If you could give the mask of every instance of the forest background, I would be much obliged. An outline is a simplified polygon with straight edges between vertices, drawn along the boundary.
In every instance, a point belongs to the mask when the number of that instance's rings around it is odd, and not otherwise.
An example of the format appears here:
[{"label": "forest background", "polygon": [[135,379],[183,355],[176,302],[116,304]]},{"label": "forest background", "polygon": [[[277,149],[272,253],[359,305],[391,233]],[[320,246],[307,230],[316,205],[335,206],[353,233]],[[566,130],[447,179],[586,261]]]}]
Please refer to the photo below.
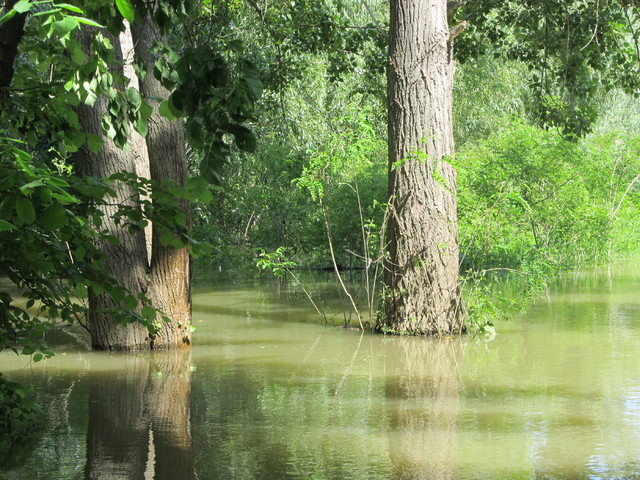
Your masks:
[{"label": "forest background", "polygon": [[[145,291],[133,292],[103,273],[108,256],[95,245],[119,244],[117,234],[95,227],[111,217],[117,227],[139,234],[152,219],[158,246],[176,249],[190,244],[196,276],[252,277],[265,269],[282,276],[306,269],[362,269],[367,280],[368,315],[375,316],[385,245],[388,159],[386,78],[388,11],[386,2],[336,1],[241,2],[161,2],[152,15],[164,36],[150,48],[157,60],[146,65],[133,63],[141,78],[156,78],[172,96],[167,100],[129,88],[109,69],[117,63],[110,42],[103,40],[90,55],[75,36],[88,27],[118,31],[134,14],[131,1],[86,2],[82,5],[21,0],[3,3],[3,34],[11,22],[29,12],[18,54],[2,56],[16,61],[10,75],[2,76],[0,244],[1,270],[26,293],[26,304],[16,305],[10,289],[1,293],[2,346],[39,359],[51,354],[42,333],[60,321],[82,324],[92,305],[78,305],[76,297],[107,294],[114,303],[102,312],[158,332],[157,311]],[[640,189],[639,16],[636,2],[597,3],[576,0],[549,8],[553,2],[493,2],[488,0],[451,6],[449,24],[469,26],[456,40],[457,71],[454,86],[454,127],[457,150],[451,161],[457,168],[460,260],[469,327],[491,333],[495,319],[508,314],[514,299],[500,293],[506,277],[520,278],[519,298],[535,292],[561,270],[629,257],[640,249]],[[125,152],[133,129],[145,136],[153,115],[182,123],[187,142],[186,160],[191,180],[184,185],[163,185],[129,174],[77,175],[76,153],[97,154],[104,142],[100,133],[83,132],[75,107],[99,105],[100,94],[111,95],[100,126],[107,138]],[[2,380],[6,420],[10,424],[25,391]],[[120,201],[117,212],[105,213],[116,184],[127,184],[141,211]],[[183,209],[186,201],[194,202],[188,216]],[[160,103],[154,112],[146,102]],[[3,48],[12,41],[2,36]]]}]

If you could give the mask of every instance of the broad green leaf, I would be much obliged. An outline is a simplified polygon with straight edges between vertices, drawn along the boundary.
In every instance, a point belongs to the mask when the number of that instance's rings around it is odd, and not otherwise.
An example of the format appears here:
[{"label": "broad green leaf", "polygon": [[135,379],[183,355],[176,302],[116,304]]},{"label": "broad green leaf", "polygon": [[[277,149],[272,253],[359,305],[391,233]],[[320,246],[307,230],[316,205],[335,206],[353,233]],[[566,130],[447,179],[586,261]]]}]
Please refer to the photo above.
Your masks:
[{"label": "broad green leaf", "polygon": [[82,284],[78,284],[75,289],[75,293],[77,297],[82,298],[86,297],[88,292],[87,293],[87,289],[86,285]]},{"label": "broad green leaf", "polygon": [[[78,246],[73,253],[74,256],[77,261],[83,261],[86,255],[86,247],[82,245]],[[95,285],[94,287],[94,292],[95,290]]]},{"label": "broad green leaf", "polygon": [[176,117],[173,113],[171,108],[169,104],[169,101],[166,100],[161,103],[159,107],[159,111],[160,115],[166,118],[171,121],[175,119]]},{"label": "broad green leaf", "polygon": [[93,283],[92,288],[94,295],[98,296],[102,294],[105,291],[103,286],[100,284],[94,284]]},{"label": "broad green leaf", "polygon": [[19,0],[13,7],[14,10],[19,13],[24,13],[30,10],[31,6],[31,2],[28,0]]},{"label": "broad green leaf", "polygon": [[133,310],[137,307],[138,303],[137,299],[132,295],[127,295],[124,300],[124,305],[127,310]]},{"label": "broad green leaf", "polygon": [[66,212],[63,206],[59,203],[55,202],[48,206],[40,216],[39,221],[45,228],[51,231],[57,230],[67,223],[67,219]]},{"label": "broad green leaf", "polygon": [[121,15],[127,20],[131,23],[133,23],[135,18],[134,8],[129,0],[116,0],[116,6]]},{"label": "broad green leaf", "polygon": [[141,311],[141,315],[148,321],[154,321],[156,317],[156,310],[152,307],[148,306],[144,306]]},{"label": "broad green leaf", "polygon": [[148,103],[144,102],[142,102],[140,106],[140,113],[143,118],[146,119],[150,118],[150,117],[153,113],[153,107],[151,107]]},{"label": "broad green leaf", "polygon": [[16,202],[15,208],[19,218],[26,224],[30,224],[34,222],[36,217],[36,213],[34,208],[30,200],[24,197],[20,197]]},{"label": "broad green leaf", "polygon": [[129,103],[136,107],[140,106],[142,102],[142,100],[140,94],[138,90],[134,88],[128,88],[126,91],[126,97]]},{"label": "broad green leaf", "polygon": [[[84,52],[79,46],[75,46],[75,48],[71,48],[70,51],[72,61],[76,64],[79,65],[85,64],[84,63],[86,59],[86,56]],[[67,89],[67,91],[71,90],[71,89],[73,85],[72,83],[71,88],[67,88],[67,86],[65,83],[65,89]]]},{"label": "broad green leaf", "polygon": [[135,127],[139,134],[144,137],[147,135],[148,131],[148,122],[144,118],[140,118],[136,123]]},{"label": "broad green leaf", "polygon": [[174,235],[168,232],[165,232],[160,235],[159,239],[162,246],[167,246],[171,244],[174,239]]},{"label": "broad green leaf", "polygon": [[0,232],[5,231],[15,230],[16,226],[4,220],[0,220]]},{"label": "broad green leaf", "polygon": [[53,32],[60,36],[65,36],[78,27],[78,21],[73,17],[67,16],[61,20],[53,22],[52,26]]},{"label": "broad green leaf", "polygon": [[103,140],[100,136],[93,134],[87,134],[87,143],[89,150],[93,153],[98,153],[103,144]]}]

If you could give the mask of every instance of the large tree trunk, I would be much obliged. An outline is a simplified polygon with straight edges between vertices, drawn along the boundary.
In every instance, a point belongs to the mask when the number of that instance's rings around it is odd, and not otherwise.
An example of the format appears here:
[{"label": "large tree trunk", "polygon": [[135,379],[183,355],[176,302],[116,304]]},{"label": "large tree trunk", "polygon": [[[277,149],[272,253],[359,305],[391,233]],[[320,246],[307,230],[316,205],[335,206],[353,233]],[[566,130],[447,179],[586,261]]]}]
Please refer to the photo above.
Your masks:
[{"label": "large tree trunk", "polygon": [[[143,232],[132,235],[126,230],[115,224],[112,217],[117,209],[115,205],[128,203],[137,196],[133,189],[121,184],[114,189],[118,196],[109,200],[112,205],[103,206],[103,227],[119,240],[119,245],[104,244],[100,246],[107,259],[107,267],[110,273],[115,276],[121,286],[126,287],[134,296],[147,291],[147,257]],[[90,289],[89,296],[89,305],[92,312],[88,321],[91,338],[92,347],[97,349],[120,350],[147,349],[150,341],[148,330],[139,323],[119,323],[110,315],[100,312],[101,309],[114,307],[112,300],[106,295],[95,295]],[[76,155],[76,164],[81,175],[102,178],[122,171],[135,172],[135,160],[133,148],[127,152],[117,147],[109,138],[103,137],[104,144],[98,153],[93,153],[84,145]],[[84,132],[102,136],[101,120],[107,113],[107,98],[99,97],[92,108],[81,104],[77,110],[78,116]],[[94,32],[90,29],[82,29],[78,36],[86,51],[90,50],[91,40]],[[118,56],[120,50],[118,39],[111,38]]]},{"label": "large tree trunk", "polygon": [[456,171],[448,161],[454,151],[452,127],[452,93],[454,69],[448,25],[446,0],[391,0],[390,46],[388,73],[389,131],[389,163],[388,180],[390,215],[388,230],[388,257],[385,275],[385,315],[378,320],[378,330],[403,334],[436,335],[458,332],[463,329],[458,282],[459,275],[456,208]]},{"label": "large tree trunk", "polygon": [[[148,294],[156,307],[161,309],[171,320],[155,336],[152,348],[187,348],[191,342],[191,305],[190,256],[186,249],[176,249],[170,246],[163,246],[159,240],[159,232],[154,227],[151,247],[152,251],[150,269],[151,284]],[[146,137],[151,179],[156,180],[169,179],[181,186],[185,184],[188,172],[185,141],[183,127],[179,119],[170,121],[159,114],[159,106],[156,102],[153,113],[149,121],[149,131]],[[154,42],[163,40],[154,24],[147,17],[146,21],[135,24],[131,27],[136,56],[146,65],[148,73],[140,82],[140,93],[147,98],[168,98],[170,94],[153,75],[153,66],[155,59],[150,52]],[[182,209],[189,225],[191,216],[188,202],[183,200]]]},{"label": "large tree trunk", "polygon": [[[108,256],[108,269],[120,283],[134,294],[145,293],[155,307],[162,311],[171,321],[161,323],[161,328],[152,335],[140,324],[120,325],[112,318],[97,311],[102,307],[112,307],[107,297],[90,295],[91,316],[89,323],[93,347],[98,349],[121,350],[186,348],[191,345],[191,315],[189,257],[188,250],[161,245],[157,229],[153,228],[150,244],[143,231],[133,235],[114,224],[111,215],[116,209],[105,206],[104,226],[121,241],[117,246],[104,245],[103,250]],[[101,151],[94,154],[84,147],[78,155],[79,170],[84,175],[104,177],[123,171],[147,175],[159,182],[165,178],[183,186],[187,175],[187,162],[183,130],[179,119],[171,122],[160,116],[157,105],[149,121],[149,131],[146,141],[134,138],[132,147],[127,153],[118,148],[106,137]],[[139,85],[142,96],[167,98],[169,94],[153,76],[153,59],[150,53],[153,41],[160,38],[152,23],[146,23],[132,28],[133,39],[127,38],[128,30],[118,39],[112,39],[118,56],[117,60],[122,60],[122,47],[128,50],[135,44],[135,53],[150,69],[144,80],[137,80],[131,69],[126,72],[132,78],[132,86]],[[101,119],[106,114],[107,100],[101,96],[93,107],[81,106],[77,112],[85,132],[102,136]],[[115,205],[134,197],[135,193],[124,186],[119,190]],[[90,30],[84,29],[78,36],[88,51],[92,35]],[[181,205],[185,216],[189,219],[189,207],[186,201]]]}]

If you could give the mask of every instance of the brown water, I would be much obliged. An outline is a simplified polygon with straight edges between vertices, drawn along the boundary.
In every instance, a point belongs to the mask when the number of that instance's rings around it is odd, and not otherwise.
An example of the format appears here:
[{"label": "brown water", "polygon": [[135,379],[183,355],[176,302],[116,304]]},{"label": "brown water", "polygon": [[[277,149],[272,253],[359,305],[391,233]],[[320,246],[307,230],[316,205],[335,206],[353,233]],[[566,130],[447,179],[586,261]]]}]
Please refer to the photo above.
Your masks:
[{"label": "brown water", "polygon": [[[0,474],[1,479],[459,479],[497,479],[640,478],[640,269],[629,266],[610,272],[591,272],[560,281],[530,312],[508,324],[500,324],[494,341],[469,336],[439,340],[385,337],[351,331],[313,322],[317,315],[300,293],[291,294],[268,287],[202,289],[194,297],[195,347],[188,353],[113,355],[82,350],[75,341],[57,348],[61,353],[51,360],[27,367],[25,358],[0,355],[0,369],[13,379],[34,385],[42,402],[50,409],[51,426],[26,464]],[[321,289],[328,301],[337,295],[325,284]]]}]

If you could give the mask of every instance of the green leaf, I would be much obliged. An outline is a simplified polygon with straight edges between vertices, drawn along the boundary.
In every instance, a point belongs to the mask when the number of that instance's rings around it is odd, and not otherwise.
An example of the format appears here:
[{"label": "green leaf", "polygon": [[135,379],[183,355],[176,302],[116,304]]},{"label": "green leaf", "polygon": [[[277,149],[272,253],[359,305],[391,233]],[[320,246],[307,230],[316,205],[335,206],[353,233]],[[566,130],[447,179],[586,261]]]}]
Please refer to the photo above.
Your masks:
[{"label": "green leaf", "polygon": [[[74,46],[74,48],[71,48],[70,51],[72,61],[77,65],[83,65],[86,59],[86,56],[83,50],[78,46]],[[66,90],[68,91],[72,88],[70,88]],[[66,84],[65,87],[66,89]]]},{"label": "green leaf", "polygon": [[19,0],[13,7],[14,10],[19,13],[24,13],[30,10],[31,6],[31,2],[28,0]]},{"label": "green leaf", "polygon": [[35,188],[44,185],[44,181],[42,179],[38,179],[23,185],[20,188],[21,193],[26,194],[31,191]]},{"label": "green leaf", "polygon": [[168,100],[166,100],[161,103],[159,107],[159,111],[160,115],[166,118],[171,121],[175,119],[176,117],[173,113]]},{"label": "green leaf", "polygon": [[124,300],[124,304],[125,308],[129,310],[133,310],[137,307],[138,303],[137,299],[132,295],[127,295]]},{"label": "green leaf", "polygon": [[140,94],[138,90],[134,88],[128,88],[126,91],[126,97],[129,103],[136,107],[140,106],[142,102],[142,100]]},{"label": "green leaf", "polygon": [[25,224],[30,224],[34,222],[36,217],[36,213],[34,208],[30,200],[24,197],[22,197],[17,200],[15,205],[18,216]]},{"label": "green leaf", "polygon": [[85,13],[83,10],[76,6],[65,3],[56,3],[52,6],[65,9],[71,11],[75,13],[83,14]]},{"label": "green leaf", "polygon": [[78,22],[99,28],[105,28],[105,26],[90,19],[83,17],[74,17]]},{"label": "green leaf", "polygon": [[87,289],[86,285],[82,284],[78,284],[75,289],[75,293],[77,297],[81,298],[85,298],[87,295]]},{"label": "green leaf", "polygon": [[165,232],[160,235],[159,239],[162,246],[167,246],[171,244],[174,239],[174,235],[168,232]]},{"label": "green leaf", "polygon": [[1,220],[0,218],[0,232],[5,231],[15,230],[16,226],[4,220]]},{"label": "green leaf", "polygon": [[39,218],[39,222],[47,229],[51,231],[57,230],[67,223],[66,211],[63,206],[59,203],[55,202],[47,207]]},{"label": "green leaf", "polygon": [[67,16],[61,20],[53,22],[52,26],[53,32],[60,36],[64,36],[77,28],[79,24],[75,17]]},{"label": "green leaf", "polygon": [[156,310],[152,307],[148,306],[144,306],[141,311],[141,315],[147,320],[150,321],[154,321],[156,317]]},{"label": "green leaf", "polygon": [[139,134],[144,137],[147,135],[148,131],[148,122],[144,118],[140,118],[136,123],[135,127]]},{"label": "green leaf", "polygon": [[150,118],[150,117],[153,113],[153,107],[151,107],[148,103],[144,102],[142,102],[140,106],[140,113],[143,118],[146,119]]},{"label": "green leaf", "polygon": [[0,24],[4,23],[8,21],[16,15],[18,13],[13,9],[8,12],[2,17],[0,19]]},{"label": "green leaf", "polygon": [[100,136],[93,134],[86,134],[87,138],[87,143],[89,150],[93,153],[98,153],[101,148],[103,144],[103,140]]},{"label": "green leaf", "polygon": [[127,20],[131,23],[133,23],[135,18],[134,8],[129,0],[116,0],[116,6],[121,15]]}]

